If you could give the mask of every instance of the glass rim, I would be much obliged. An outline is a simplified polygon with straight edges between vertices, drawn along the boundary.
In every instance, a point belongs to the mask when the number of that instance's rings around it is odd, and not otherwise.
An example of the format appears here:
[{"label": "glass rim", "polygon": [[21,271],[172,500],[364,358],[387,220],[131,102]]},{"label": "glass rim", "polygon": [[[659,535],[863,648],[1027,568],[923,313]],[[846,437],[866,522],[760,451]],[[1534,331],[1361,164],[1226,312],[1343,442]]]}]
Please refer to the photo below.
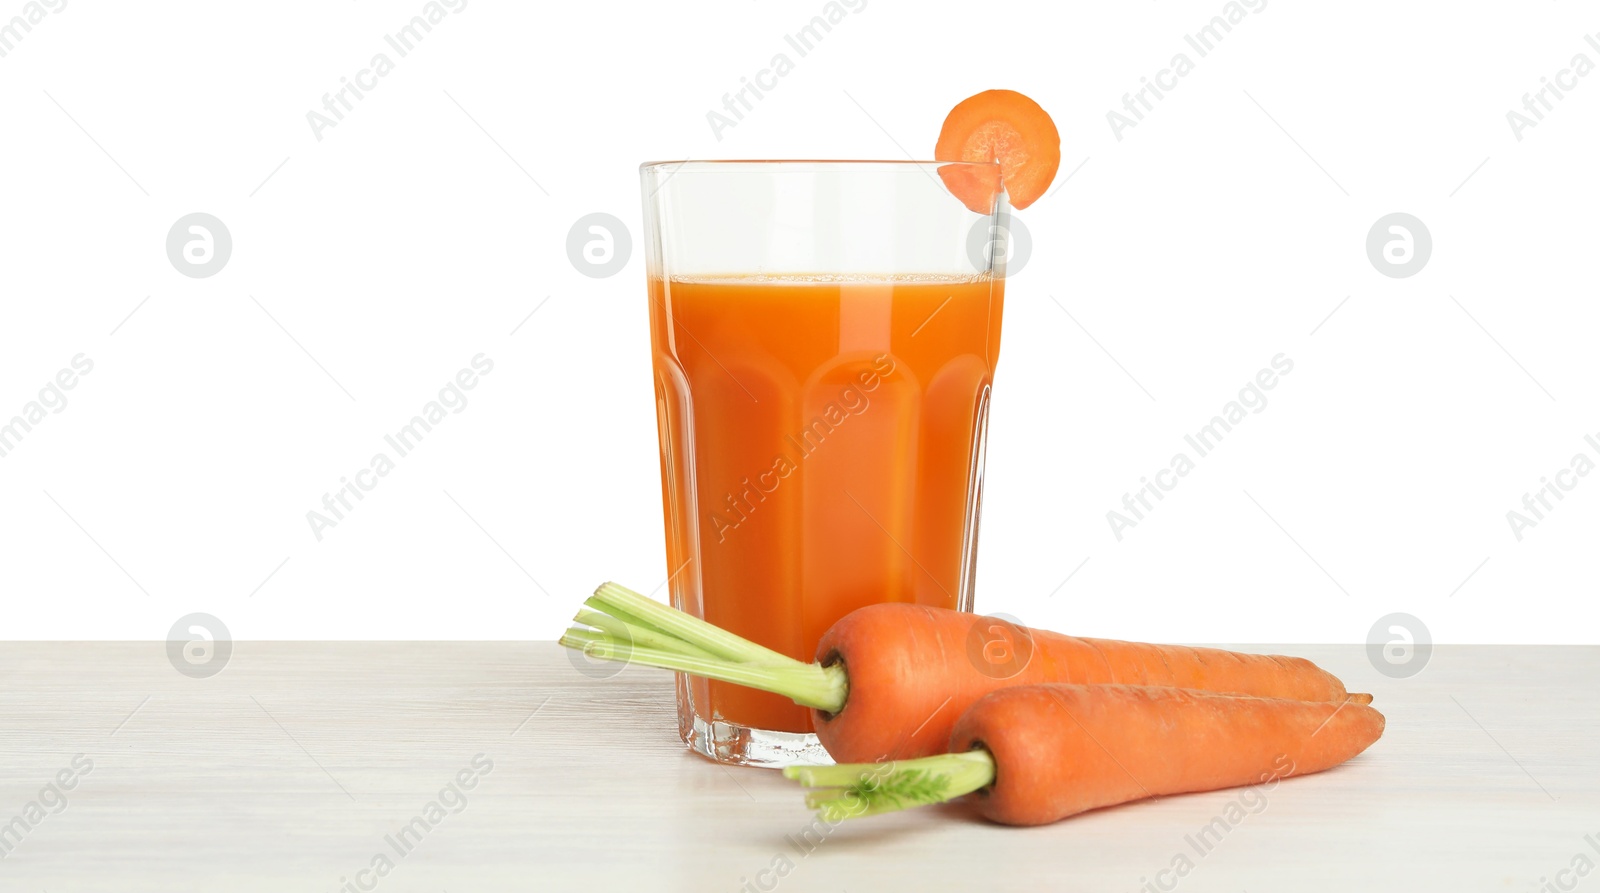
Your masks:
[{"label": "glass rim", "polygon": [[896,169],[909,170],[935,170],[949,166],[1000,169],[999,162],[896,160],[872,159],[739,159],[713,160],[683,159],[672,161],[654,161],[641,163],[639,167],[641,172],[671,169],[672,173],[687,172],[782,169],[791,171],[860,170]]}]

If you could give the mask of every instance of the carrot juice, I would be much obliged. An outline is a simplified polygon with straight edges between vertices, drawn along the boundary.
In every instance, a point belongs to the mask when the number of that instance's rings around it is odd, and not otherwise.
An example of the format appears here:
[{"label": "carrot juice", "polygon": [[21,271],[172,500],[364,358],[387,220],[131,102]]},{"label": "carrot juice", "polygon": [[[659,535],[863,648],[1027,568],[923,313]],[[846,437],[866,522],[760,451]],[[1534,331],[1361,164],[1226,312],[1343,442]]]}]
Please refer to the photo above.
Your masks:
[{"label": "carrot juice", "polygon": [[[651,276],[649,290],[670,589],[675,606],[791,657],[809,661],[824,630],[860,606],[892,600],[970,610],[985,423],[1001,328],[1003,278],[979,275]],[[784,697],[680,674],[680,691],[701,718],[755,729],[798,733],[811,732],[809,712]]]}]

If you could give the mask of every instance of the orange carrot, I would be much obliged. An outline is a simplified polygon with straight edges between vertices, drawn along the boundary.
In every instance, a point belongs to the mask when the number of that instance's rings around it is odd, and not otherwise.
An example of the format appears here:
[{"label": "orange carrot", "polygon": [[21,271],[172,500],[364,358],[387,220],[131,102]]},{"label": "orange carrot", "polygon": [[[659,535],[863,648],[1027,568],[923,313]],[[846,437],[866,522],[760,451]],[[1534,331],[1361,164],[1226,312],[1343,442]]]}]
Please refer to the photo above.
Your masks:
[{"label": "orange carrot", "polygon": [[[1023,209],[1044,194],[1058,170],[1060,158],[1059,134],[1053,120],[1035,101],[1020,93],[1008,90],[989,90],[967,98],[952,109],[945,120],[935,148],[935,160],[953,162],[999,162],[1002,180],[1014,208]],[[957,164],[939,170],[949,189],[973,211],[989,214],[993,186],[969,181],[970,171]]]},{"label": "orange carrot", "polygon": [[916,757],[943,752],[956,719],[979,698],[996,689],[1036,683],[1121,684],[1177,687],[1256,696],[1339,703],[1348,697],[1340,680],[1302,658],[1242,654],[1220,650],[1085,639],[1019,626],[1001,619],[917,605],[881,604],[860,608],[838,621],[823,637],[810,665],[764,648],[612,583],[601,586],[575,619],[594,628],[570,628],[560,643],[595,656],[656,666],[778,693],[813,709],[817,735],[831,756],[840,763]]},{"label": "orange carrot", "polygon": [[850,695],[841,710],[816,714],[817,734],[831,755],[840,762],[871,761],[939,753],[958,715],[981,696],[998,688],[1046,682],[1169,686],[1228,693],[1316,701],[1342,701],[1347,692],[1339,680],[1303,658],[1243,654],[1214,649],[1155,645],[1076,637],[1022,627],[1000,619],[916,605],[882,604],[860,609],[842,619],[823,635],[816,654],[822,664],[842,663],[849,677]]},{"label": "orange carrot", "polygon": [[1280,778],[1327,770],[1362,752],[1383,734],[1383,714],[1352,700],[1337,704],[1236,696],[1163,687],[1048,684],[1012,687],[983,696],[964,713],[951,734],[948,754],[892,763],[788,768],[784,774],[818,790],[809,793],[807,803],[831,820],[950,800],[977,791],[973,804],[984,817],[1009,825],[1041,825],[1090,810],[1149,797],[1258,784],[1275,786]]}]

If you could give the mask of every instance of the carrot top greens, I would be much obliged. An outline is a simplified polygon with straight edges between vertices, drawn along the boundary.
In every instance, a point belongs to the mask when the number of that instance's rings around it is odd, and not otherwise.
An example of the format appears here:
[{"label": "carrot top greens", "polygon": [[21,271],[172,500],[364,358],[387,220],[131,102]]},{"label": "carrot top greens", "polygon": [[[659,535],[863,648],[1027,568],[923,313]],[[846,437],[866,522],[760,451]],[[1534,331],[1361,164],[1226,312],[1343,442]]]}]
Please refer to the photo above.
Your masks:
[{"label": "carrot top greens", "polygon": [[784,770],[785,777],[814,789],[806,794],[807,807],[817,810],[825,821],[838,822],[848,818],[885,813],[952,800],[990,785],[995,777],[995,762],[985,749],[883,763],[861,763],[826,766],[791,766]]},{"label": "carrot top greens", "polygon": [[835,713],[844,707],[848,686],[844,668],[803,662],[766,648],[619,585],[608,583],[601,585],[574,618],[578,625],[568,629],[558,643],[597,659],[634,663],[669,669],[780,694],[801,705]]}]

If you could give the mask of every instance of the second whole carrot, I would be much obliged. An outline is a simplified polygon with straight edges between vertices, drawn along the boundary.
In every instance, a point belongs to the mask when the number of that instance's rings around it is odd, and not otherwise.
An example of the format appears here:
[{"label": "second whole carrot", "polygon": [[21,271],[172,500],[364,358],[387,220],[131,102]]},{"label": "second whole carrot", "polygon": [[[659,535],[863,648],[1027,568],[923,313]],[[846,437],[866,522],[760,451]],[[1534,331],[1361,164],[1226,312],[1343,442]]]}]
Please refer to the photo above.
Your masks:
[{"label": "second whole carrot", "polygon": [[1041,825],[1094,809],[1146,798],[1256,784],[1275,784],[1281,778],[1324,771],[1362,752],[1380,737],[1386,724],[1381,712],[1352,700],[1338,704],[1237,696],[1159,687],[1048,684],[1007,688],[983,697],[964,713],[953,729],[947,754],[903,761],[788,768],[784,774],[816,789],[807,798],[830,821],[950,800],[973,792],[973,805],[986,818],[1009,825]]}]

